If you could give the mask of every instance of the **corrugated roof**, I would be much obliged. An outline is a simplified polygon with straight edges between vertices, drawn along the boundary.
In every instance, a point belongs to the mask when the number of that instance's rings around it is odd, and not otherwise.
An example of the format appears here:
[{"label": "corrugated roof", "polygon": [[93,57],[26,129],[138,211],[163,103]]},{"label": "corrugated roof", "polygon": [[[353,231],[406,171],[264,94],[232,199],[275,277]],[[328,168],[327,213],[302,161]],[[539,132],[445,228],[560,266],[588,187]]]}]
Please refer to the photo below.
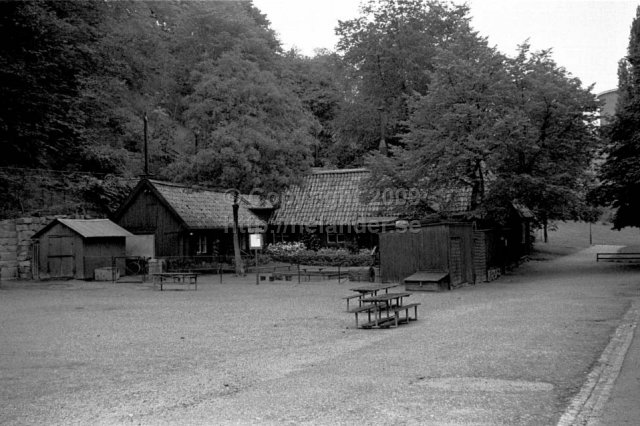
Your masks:
[{"label": "corrugated roof", "polygon": [[106,219],[88,219],[84,220],[78,219],[55,219],[59,222],[73,230],[84,238],[115,237],[129,237],[134,235],[110,220]]},{"label": "corrugated roof", "polygon": [[293,187],[282,197],[279,209],[275,211],[270,221],[273,224],[313,226],[320,225],[355,225],[364,218],[378,216],[381,206],[377,203],[365,203],[361,201],[362,186],[365,179],[369,177],[370,173],[367,169],[346,169],[344,170],[314,170],[312,174],[306,177],[301,185]]},{"label": "corrugated roof", "polygon": [[[227,229],[233,227],[233,194],[217,192],[202,188],[195,188],[183,185],[153,180],[148,180],[157,191],[186,224],[189,228],[200,229]],[[267,223],[259,218],[248,209],[251,204],[240,202],[239,207],[238,218],[240,228],[250,228],[265,227]]]}]

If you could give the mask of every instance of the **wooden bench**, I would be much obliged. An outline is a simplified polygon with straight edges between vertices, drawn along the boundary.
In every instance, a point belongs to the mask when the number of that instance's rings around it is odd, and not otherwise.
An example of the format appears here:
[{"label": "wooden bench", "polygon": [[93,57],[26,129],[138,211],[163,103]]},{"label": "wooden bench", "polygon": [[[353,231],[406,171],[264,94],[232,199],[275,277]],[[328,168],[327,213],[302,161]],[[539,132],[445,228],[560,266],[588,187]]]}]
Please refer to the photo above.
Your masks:
[{"label": "wooden bench", "polygon": [[361,298],[364,296],[361,294],[355,294],[357,295],[346,296],[341,299],[348,301],[347,302],[347,311],[349,311],[350,301],[350,300],[355,299],[357,298],[359,301],[359,306],[362,306]]},{"label": "wooden bench", "polygon": [[[420,303],[411,303],[409,304],[392,307],[391,309],[398,318],[398,321],[407,323],[412,320],[415,321],[417,320],[417,309]],[[409,310],[414,307],[414,318],[411,318],[409,314]],[[405,315],[404,320],[399,314],[404,311]]]},{"label": "wooden bench", "polygon": [[372,328],[376,327],[381,328],[389,328],[392,324],[397,327],[399,323],[399,319],[397,315],[385,317],[378,317],[373,320],[361,325],[361,328]]},{"label": "wooden bench", "polygon": [[159,273],[153,274],[154,282],[154,287],[156,282],[158,282],[160,286],[160,291],[163,291],[166,284],[175,284],[186,285],[188,289],[193,283],[195,291],[197,291],[197,279],[199,274],[195,273],[177,272],[173,273],[170,272],[166,273]]},{"label": "wooden bench", "polygon": [[368,322],[372,322],[371,318],[372,314],[377,315],[380,310],[377,305],[364,305],[350,310],[347,312],[355,314],[356,329],[359,325],[359,319],[358,315],[361,314],[366,313],[368,317]]},{"label": "wooden bench", "polygon": [[262,281],[269,280],[267,281],[284,280],[291,281],[292,279],[292,273],[288,272],[267,272],[265,273],[259,273],[259,279]]},{"label": "wooden bench", "polygon": [[632,252],[626,253],[623,252],[619,253],[597,253],[596,258],[597,263],[601,261],[608,262],[640,262],[640,253],[630,253]]}]

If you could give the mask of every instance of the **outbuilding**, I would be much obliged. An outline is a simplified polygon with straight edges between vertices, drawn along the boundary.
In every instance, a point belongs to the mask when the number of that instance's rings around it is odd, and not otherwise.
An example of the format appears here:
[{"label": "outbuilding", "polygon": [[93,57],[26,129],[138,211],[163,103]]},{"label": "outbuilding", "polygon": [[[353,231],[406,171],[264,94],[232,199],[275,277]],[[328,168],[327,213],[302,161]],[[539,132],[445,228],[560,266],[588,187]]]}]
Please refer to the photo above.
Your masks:
[{"label": "outbuilding", "polygon": [[[420,227],[387,232],[380,235],[380,265],[383,282],[405,282],[406,289],[417,290],[437,290],[441,287],[448,288],[454,288],[464,284],[474,284],[476,280],[474,268],[474,235],[472,223],[436,223]],[[409,281],[415,281],[417,285],[410,284]]]},{"label": "outbuilding", "polygon": [[84,279],[93,279],[95,269],[114,266],[114,262],[120,274],[124,274],[126,249],[126,238],[134,235],[108,219],[55,219],[34,235],[34,246],[33,259],[36,264],[33,269],[39,279],[69,278]]}]

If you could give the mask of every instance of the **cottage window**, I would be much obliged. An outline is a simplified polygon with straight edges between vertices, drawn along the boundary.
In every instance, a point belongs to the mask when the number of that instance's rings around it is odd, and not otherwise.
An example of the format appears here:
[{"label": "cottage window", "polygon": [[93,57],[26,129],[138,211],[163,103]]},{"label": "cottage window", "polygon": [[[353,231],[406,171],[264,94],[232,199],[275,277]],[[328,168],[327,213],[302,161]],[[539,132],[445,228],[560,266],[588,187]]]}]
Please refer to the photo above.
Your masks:
[{"label": "cottage window", "polygon": [[344,234],[334,233],[328,233],[327,236],[327,243],[330,244],[343,244],[345,241],[345,236]]},{"label": "cottage window", "polygon": [[205,254],[208,252],[207,247],[207,236],[205,235],[200,235],[198,238],[197,254]]}]

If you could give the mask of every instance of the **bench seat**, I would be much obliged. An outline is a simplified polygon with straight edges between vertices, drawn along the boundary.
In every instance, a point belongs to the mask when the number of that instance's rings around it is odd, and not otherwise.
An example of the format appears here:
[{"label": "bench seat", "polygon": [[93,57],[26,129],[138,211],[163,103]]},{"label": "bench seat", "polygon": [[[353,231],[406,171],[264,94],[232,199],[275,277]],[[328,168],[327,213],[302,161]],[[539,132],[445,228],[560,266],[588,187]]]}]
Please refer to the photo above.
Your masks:
[{"label": "bench seat", "polygon": [[[421,303],[411,303],[400,306],[396,306],[390,309],[397,316],[399,321],[406,322],[413,321],[417,320],[417,308]],[[414,309],[414,318],[411,318],[408,311],[412,308]],[[405,312],[405,316],[403,319],[400,314],[403,310]]]},{"label": "bench seat", "polygon": [[391,316],[389,317],[385,317],[376,319],[363,324],[359,327],[364,328],[374,328],[372,327],[387,328],[393,325],[397,326],[398,322],[398,316]]}]

